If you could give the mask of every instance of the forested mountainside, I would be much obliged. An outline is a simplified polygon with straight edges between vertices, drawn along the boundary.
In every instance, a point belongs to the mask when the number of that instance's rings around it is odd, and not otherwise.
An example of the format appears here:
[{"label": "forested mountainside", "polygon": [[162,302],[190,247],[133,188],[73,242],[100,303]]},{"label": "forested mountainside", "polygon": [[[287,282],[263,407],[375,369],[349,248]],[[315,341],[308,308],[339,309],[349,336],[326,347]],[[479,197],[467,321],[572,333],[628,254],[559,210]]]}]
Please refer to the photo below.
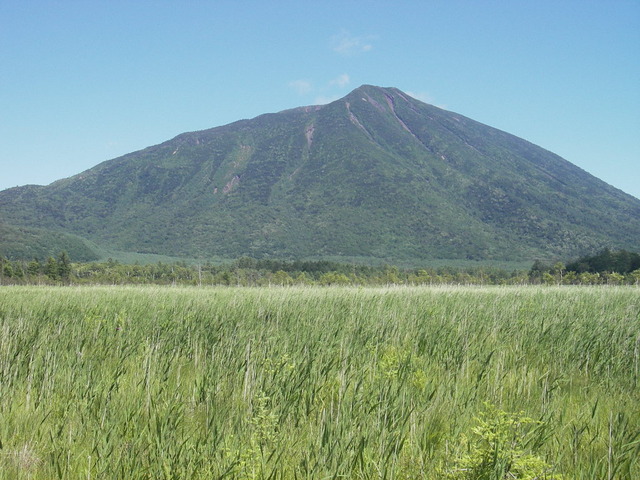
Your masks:
[{"label": "forested mountainside", "polygon": [[52,252],[57,253],[62,238],[75,242],[76,259],[96,257],[96,248],[194,258],[225,257],[283,258],[380,259],[409,262],[427,259],[520,260],[576,257],[609,247],[640,251],[640,201],[605,183],[553,153],[507,133],[419,101],[396,89],[363,85],[343,98],[326,105],[297,108],[202,131],[182,134],[166,142],[101,163],[94,168],[46,186],[26,186],[0,191],[0,226],[13,234],[13,251],[3,234],[0,254],[40,256],[41,246],[30,246],[38,232],[52,232]]}]

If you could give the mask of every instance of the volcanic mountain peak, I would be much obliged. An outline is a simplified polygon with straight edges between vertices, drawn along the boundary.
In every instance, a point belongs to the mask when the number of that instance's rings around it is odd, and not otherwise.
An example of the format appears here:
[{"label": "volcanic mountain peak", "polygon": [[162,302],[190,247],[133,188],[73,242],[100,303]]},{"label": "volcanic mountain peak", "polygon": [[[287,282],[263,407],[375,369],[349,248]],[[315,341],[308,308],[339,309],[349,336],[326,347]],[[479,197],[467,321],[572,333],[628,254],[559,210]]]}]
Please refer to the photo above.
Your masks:
[{"label": "volcanic mountain peak", "polygon": [[[241,256],[295,258],[339,257],[352,259],[418,262],[430,259],[521,260],[577,255],[604,247],[640,250],[640,201],[608,185],[561,158],[522,139],[412,98],[398,89],[362,85],[343,98],[322,106],[307,106],[264,115],[207,130],[182,134],[166,142],[102,163],[87,171],[44,187],[20,187],[0,192],[0,223],[12,228],[45,229],[84,238],[111,250],[207,258]],[[12,254],[11,247],[0,241],[0,253]]]}]

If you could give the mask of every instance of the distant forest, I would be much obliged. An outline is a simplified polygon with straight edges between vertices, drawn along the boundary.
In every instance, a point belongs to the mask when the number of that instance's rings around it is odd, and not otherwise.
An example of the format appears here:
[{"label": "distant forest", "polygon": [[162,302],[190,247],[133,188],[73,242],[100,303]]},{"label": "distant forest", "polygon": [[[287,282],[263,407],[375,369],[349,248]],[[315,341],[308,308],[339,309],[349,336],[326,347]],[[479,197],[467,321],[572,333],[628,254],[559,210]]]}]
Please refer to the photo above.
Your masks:
[{"label": "distant forest", "polygon": [[580,285],[640,285],[640,254],[623,250],[615,251],[606,249],[595,255],[583,257],[569,263],[557,262],[549,265],[537,260],[529,271],[509,271],[492,267],[457,268],[451,267],[404,269],[392,265],[371,266],[323,261],[289,261],[243,257],[227,265],[177,263],[125,264],[111,260],[104,262],[74,263],[66,252],[62,252],[56,258],[50,257],[45,260],[17,261],[0,258],[0,285],[21,284],[58,284],[62,285],[105,284],[121,285],[134,284],[179,285],[274,286],[307,285],[360,285],[364,286],[389,285],[458,284],[473,285],[547,284]]}]

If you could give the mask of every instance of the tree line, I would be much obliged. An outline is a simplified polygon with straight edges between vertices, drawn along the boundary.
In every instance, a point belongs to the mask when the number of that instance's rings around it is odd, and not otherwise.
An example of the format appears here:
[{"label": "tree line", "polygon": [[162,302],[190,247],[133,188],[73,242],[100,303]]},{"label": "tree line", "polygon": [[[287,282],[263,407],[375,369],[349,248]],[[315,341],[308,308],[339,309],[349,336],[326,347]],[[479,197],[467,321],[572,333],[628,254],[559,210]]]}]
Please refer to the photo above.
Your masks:
[{"label": "tree line", "polygon": [[141,284],[177,285],[278,286],[303,285],[414,285],[435,284],[496,285],[524,284],[605,285],[640,284],[640,254],[624,251],[611,251],[606,249],[593,256],[586,256],[566,264],[559,262],[547,264],[537,260],[529,271],[510,271],[490,266],[466,268],[449,267],[405,269],[390,265],[374,266],[333,262],[324,260],[312,261],[291,261],[242,257],[228,264],[218,265],[210,263],[189,264],[185,262],[144,264],[128,264],[109,259],[103,262],[72,262],[68,254],[63,251],[56,257],[50,256],[46,260],[16,261],[0,257],[0,284],[109,284],[118,285]]}]

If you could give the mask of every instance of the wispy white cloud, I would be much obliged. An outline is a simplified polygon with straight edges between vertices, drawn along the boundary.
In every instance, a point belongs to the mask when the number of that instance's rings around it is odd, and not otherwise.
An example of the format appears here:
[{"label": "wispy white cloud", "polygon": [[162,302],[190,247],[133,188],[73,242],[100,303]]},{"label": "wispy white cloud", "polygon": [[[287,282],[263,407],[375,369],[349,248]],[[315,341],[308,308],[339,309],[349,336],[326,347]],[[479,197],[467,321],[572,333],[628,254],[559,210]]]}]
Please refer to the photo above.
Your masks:
[{"label": "wispy white cloud", "polygon": [[294,89],[299,95],[303,95],[308,93],[313,90],[313,86],[311,82],[307,80],[294,80],[296,81],[289,82],[288,86]]},{"label": "wispy white cloud", "polygon": [[341,97],[337,95],[330,96],[320,95],[315,98],[314,103],[316,105],[324,105],[332,102],[339,99]]},{"label": "wispy white cloud", "polygon": [[446,109],[449,108],[445,105],[436,103],[435,99],[432,96],[425,92],[406,91],[407,94],[412,97],[425,103],[430,104],[442,109]]},{"label": "wispy white cloud", "polygon": [[413,98],[421,101],[427,103],[433,103],[433,101],[432,97],[428,94],[424,92],[420,92],[406,91],[407,94]]},{"label": "wispy white cloud", "polygon": [[334,85],[339,87],[343,87],[347,86],[350,82],[350,78],[348,74],[345,73],[330,81],[329,84],[333,86]]},{"label": "wispy white cloud", "polygon": [[292,89],[299,95],[315,95],[314,105],[322,105],[330,103],[341,98],[342,94],[337,92],[344,92],[343,88],[348,86],[351,82],[350,74],[344,73],[324,82],[319,82],[322,84],[317,86],[318,82],[314,82],[310,80],[302,79],[289,82],[288,87]]},{"label": "wispy white cloud", "polygon": [[344,30],[338,34],[333,36],[331,40],[333,50],[342,55],[347,56],[370,51],[373,49],[372,41],[377,37],[371,35],[363,36],[357,36],[351,35],[348,31]]}]

